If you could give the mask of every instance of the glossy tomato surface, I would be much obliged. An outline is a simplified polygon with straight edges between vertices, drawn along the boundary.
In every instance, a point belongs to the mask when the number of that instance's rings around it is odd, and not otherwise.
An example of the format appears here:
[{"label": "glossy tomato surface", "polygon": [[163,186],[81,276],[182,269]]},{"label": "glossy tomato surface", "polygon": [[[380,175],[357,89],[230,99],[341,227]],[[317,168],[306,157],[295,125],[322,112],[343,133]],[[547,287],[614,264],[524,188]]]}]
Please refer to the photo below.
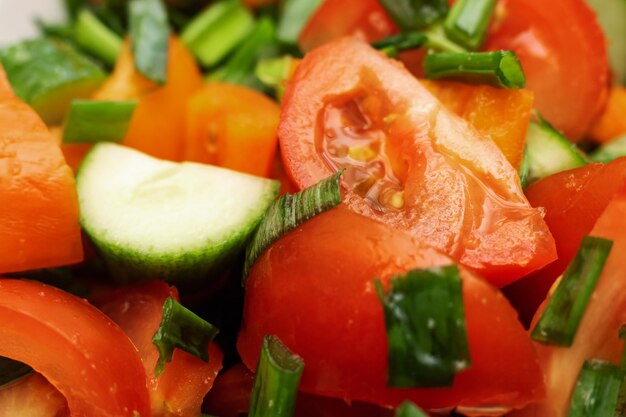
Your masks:
[{"label": "glossy tomato surface", "polygon": [[578,140],[588,131],[605,106],[608,93],[609,69],[605,37],[594,13],[584,0],[501,0],[498,5],[485,46],[486,50],[513,50],[521,60],[526,77],[527,85],[535,94],[535,105],[543,117],[573,140]]},{"label": "glossy tomato surface", "polygon": [[359,400],[386,406],[396,406],[405,399],[411,399],[425,408],[468,407],[501,407],[505,409],[519,407],[542,396],[543,385],[534,350],[513,309],[499,291],[466,270],[462,269],[463,293],[472,368],[457,375],[453,388],[429,389],[395,389],[386,387],[387,341],[382,306],[374,290],[373,280],[381,277],[386,286],[391,276],[411,269],[447,265],[453,263],[448,257],[426,247],[414,237],[352,212],[341,206],[316,217],[281,238],[268,249],[256,263],[246,281],[243,323],[238,342],[238,348],[244,362],[251,370],[255,368],[264,334],[275,334],[292,350],[305,359],[305,368],[300,387],[305,392],[336,397],[349,401]]},{"label": "glossy tomato surface", "polygon": [[101,312],[85,301],[58,289],[35,282],[0,278],[0,340],[0,355],[25,363],[44,376],[66,398],[71,417],[121,417],[150,416],[150,404],[146,382],[146,375],[135,346],[118,326]]},{"label": "glossy tomato surface", "polygon": [[209,349],[209,363],[205,362],[198,358],[179,349],[175,349],[171,362],[166,364],[163,372],[159,377],[155,377],[155,368],[159,355],[157,348],[151,341],[159,326],[162,318],[163,304],[169,296],[178,301],[178,293],[176,289],[161,281],[153,281],[146,283],[122,288],[107,295],[105,299],[97,303],[103,312],[120,325],[138,349],[145,370],[152,403],[152,417],[182,417],[199,415],[204,396],[210,390],[222,364],[222,351],[213,343]]},{"label": "glossy tomato surface", "polygon": [[354,211],[409,232],[424,242],[442,251],[461,263],[478,271],[496,285],[505,285],[555,259],[554,243],[540,211],[530,207],[521,189],[517,172],[490,138],[481,135],[465,121],[450,112],[423,87],[402,65],[354,38],[343,38],[318,48],[306,55],[289,83],[284,98],[278,135],[286,170],[300,188],[312,185],[341,168],[347,168],[342,180],[347,205]]}]

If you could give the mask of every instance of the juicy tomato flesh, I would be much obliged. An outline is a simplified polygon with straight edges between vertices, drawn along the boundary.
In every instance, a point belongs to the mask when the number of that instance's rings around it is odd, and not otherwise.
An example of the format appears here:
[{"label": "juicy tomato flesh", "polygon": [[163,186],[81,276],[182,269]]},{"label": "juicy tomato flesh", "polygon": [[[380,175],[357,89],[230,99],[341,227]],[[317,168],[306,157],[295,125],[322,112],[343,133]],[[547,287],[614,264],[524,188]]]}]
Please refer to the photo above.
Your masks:
[{"label": "juicy tomato flesh", "polygon": [[407,398],[426,408],[501,406],[505,409],[520,407],[543,396],[542,379],[532,344],[517,318],[516,313],[499,291],[462,268],[463,294],[472,367],[456,376],[453,388],[429,389],[395,389],[387,387],[387,339],[382,308],[372,282],[380,276],[386,286],[390,277],[410,269],[447,265],[454,261],[433,249],[427,248],[415,237],[354,213],[341,206],[316,217],[279,239],[257,261],[246,281],[243,322],[238,341],[238,349],[245,364],[255,370],[264,334],[276,334],[287,347],[302,356],[306,364],[300,386],[304,392],[341,398],[348,402],[359,400],[385,406],[395,406]]},{"label": "juicy tomato flesh", "polygon": [[87,302],[55,288],[32,281],[0,279],[0,339],[4,341],[0,346],[0,355],[25,363],[44,376],[66,398],[70,414],[77,416],[133,417],[138,413],[142,416],[150,416],[150,405],[146,382],[146,375],[136,349],[123,331],[105,315]]},{"label": "juicy tomato flesh", "polygon": [[152,340],[161,322],[163,305],[168,296],[178,300],[178,291],[161,281],[153,281],[148,283],[122,288],[106,296],[106,300],[97,300],[96,303],[102,311],[117,323],[130,338],[138,350],[146,373],[151,399],[153,417],[182,417],[199,415],[204,396],[210,390],[222,364],[222,352],[215,344],[209,346],[209,363],[179,349],[174,350],[172,361],[166,364],[163,372],[159,377],[155,377],[155,368],[159,355],[158,351]]},{"label": "juicy tomato flesh", "polygon": [[531,185],[526,191],[529,200],[534,207],[544,207],[546,213],[545,220],[556,242],[558,259],[541,270],[516,282],[504,291],[518,310],[523,323],[529,323],[538,307],[545,298],[551,286],[564,271],[576,253],[584,236],[588,235],[599,217],[603,212],[615,194],[626,181],[626,158],[621,158],[608,164],[590,164],[586,166],[552,175]]},{"label": "juicy tomato flesh", "polygon": [[488,50],[513,50],[519,57],[523,66],[528,88],[535,93],[535,107],[548,121],[572,140],[578,140],[588,131],[605,106],[608,90],[609,71],[605,37],[593,11],[583,0],[502,0],[498,4],[485,47]]},{"label": "juicy tomato flesh", "polygon": [[30,375],[0,387],[0,416],[37,417],[70,417],[65,397],[42,376],[36,373]]},{"label": "juicy tomato flesh", "polygon": [[315,49],[302,60],[289,84],[284,98],[279,135],[282,155],[288,174],[300,188],[310,186],[341,168],[347,169],[342,180],[347,205],[354,211],[409,232],[467,266],[478,271],[496,285],[505,285],[555,259],[554,243],[538,209],[530,207],[520,187],[517,173],[491,139],[479,134],[464,121],[447,110],[399,64],[354,38],[344,38]]}]

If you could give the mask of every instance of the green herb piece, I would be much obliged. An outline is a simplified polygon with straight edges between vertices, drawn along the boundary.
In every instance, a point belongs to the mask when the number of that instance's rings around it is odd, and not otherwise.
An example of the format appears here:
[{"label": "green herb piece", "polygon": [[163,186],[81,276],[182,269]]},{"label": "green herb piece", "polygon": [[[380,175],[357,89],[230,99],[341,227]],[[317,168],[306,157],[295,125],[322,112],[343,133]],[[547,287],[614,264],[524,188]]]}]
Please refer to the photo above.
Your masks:
[{"label": "green herb piece", "polygon": [[[613,417],[622,417],[626,416],[626,344],[625,344],[622,351],[621,363],[621,367],[622,377],[619,390],[617,401],[614,412]],[[619,332],[619,338],[626,343],[626,325],[622,325]]]},{"label": "green herb piece", "polygon": [[159,84],[165,84],[167,80],[167,75],[169,40],[170,32],[166,10],[162,0],[131,0],[129,4],[129,14],[131,45],[136,69],[147,78]]},{"label": "green herb piece", "polygon": [[248,36],[222,66],[210,75],[210,79],[213,80],[246,85],[253,88],[262,89],[263,85],[257,78],[255,74],[255,68],[258,61],[265,58],[276,56],[279,52],[276,37],[276,29],[274,23],[270,17],[262,17],[255,26]]},{"label": "green herb piece", "polygon": [[343,172],[343,169],[314,185],[294,194],[286,194],[276,201],[269,207],[249,243],[246,249],[243,275],[244,279],[260,255],[275,241],[283,235],[315,216],[336,206],[341,203],[340,178]]},{"label": "green herb piece", "polygon": [[254,27],[254,18],[246,6],[239,0],[223,0],[214,3],[195,18],[184,28],[181,34],[181,39],[197,58],[203,66],[210,67],[216,64],[237,47]]},{"label": "green herb piece", "polygon": [[462,290],[462,284],[457,265],[408,271],[406,275],[393,277],[390,282],[390,290],[385,294],[381,282],[376,279],[375,286],[384,310],[388,342],[388,367],[387,382],[388,386],[402,388],[425,387],[444,387],[451,386],[457,373],[470,367],[471,361],[468,345]]},{"label": "green herb piece", "polygon": [[114,65],[122,45],[122,38],[105,25],[92,13],[88,9],[84,9],[78,14],[74,29],[74,37],[77,44],[94,55],[101,59],[110,66]]},{"label": "green herb piece", "polygon": [[563,346],[572,346],[578,327],[592,295],[605,263],[609,255],[613,242],[602,238],[585,236],[576,255],[566,270],[559,284],[532,332],[531,336],[534,340],[547,344]]},{"label": "green herb piece", "polygon": [[380,0],[381,4],[402,31],[409,31],[418,30],[444,17],[449,11],[448,0]]},{"label": "green herb piece", "polygon": [[275,89],[276,96],[279,101],[281,101],[284,94],[286,82],[291,75],[294,64],[294,58],[290,55],[285,55],[281,57],[268,59],[263,59],[257,62],[255,73],[256,76],[262,83]]},{"label": "green herb piece", "polygon": [[43,38],[21,42],[0,51],[0,61],[16,94],[33,108],[47,124],[56,124],[61,122],[66,114],[72,99],[88,97],[99,87],[107,76],[100,66],[79,52],[71,45],[61,40],[49,38]]},{"label": "green herb piece", "polygon": [[493,52],[475,52],[459,53],[445,52],[428,54],[423,63],[427,78],[438,79],[442,78],[451,79],[474,84],[486,84],[502,88],[525,88],[525,78],[520,61],[513,51],[495,51]]},{"label": "green herb piece", "polygon": [[618,394],[623,376],[620,368],[610,363],[598,360],[590,360],[585,362],[579,375],[572,397],[567,417],[604,417],[612,415],[616,406]]},{"label": "green herb piece", "polygon": [[453,6],[445,21],[444,27],[446,35],[451,41],[455,42],[472,51],[478,50],[482,45],[486,36],[491,18],[495,9],[496,0],[457,0]]},{"label": "green herb piece", "polygon": [[68,117],[65,124],[63,141],[67,143],[95,143],[103,141],[115,142],[119,142],[123,140],[129,127],[132,116],[137,103],[137,100],[121,101],[106,101],[74,100],[71,105]]},{"label": "green herb piece", "polygon": [[597,149],[589,155],[591,160],[597,162],[608,163],[620,157],[626,156],[626,135],[618,138],[614,139],[607,143],[603,145]]},{"label": "green herb piece", "polygon": [[304,363],[302,359],[288,350],[276,336],[266,334],[264,338],[254,380],[248,417],[289,417],[293,415],[300,380],[304,367]]},{"label": "green herb piece", "polygon": [[10,383],[29,374],[33,371],[29,366],[20,362],[4,357],[0,356],[0,388],[5,385]]},{"label": "green herb piece", "polygon": [[280,41],[289,44],[296,44],[302,30],[309,19],[321,4],[322,0],[284,0],[282,4],[283,9],[279,19],[277,31],[277,36]]},{"label": "green herb piece", "polygon": [[163,313],[161,323],[158,329],[154,335],[152,341],[159,351],[159,358],[156,365],[155,372],[155,376],[159,376],[164,369],[165,363],[171,362],[174,349],[178,348],[201,359],[207,363],[209,360],[208,349],[209,345],[213,339],[220,331],[212,325],[178,303],[172,297],[168,297],[163,306]]},{"label": "green herb piece", "polygon": [[395,417],[427,417],[427,415],[420,409],[416,405],[409,401],[404,401],[396,410]]},{"label": "green herb piece", "polygon": [[388,37],[379,41],[371,43],[373,47],[384,52],[390,57],[394,57],[401,51],[415,49],[421,47],[428,41],[428,37],[423,32],[405,32],[400,34]]}]

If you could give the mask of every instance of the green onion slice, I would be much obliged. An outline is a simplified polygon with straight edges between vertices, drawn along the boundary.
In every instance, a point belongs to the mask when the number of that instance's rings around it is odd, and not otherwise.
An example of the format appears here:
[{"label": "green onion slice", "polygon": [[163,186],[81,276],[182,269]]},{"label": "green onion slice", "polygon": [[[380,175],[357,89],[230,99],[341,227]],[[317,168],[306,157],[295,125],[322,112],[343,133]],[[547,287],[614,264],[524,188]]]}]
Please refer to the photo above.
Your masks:
[{"label": "green onion slice", "polygon": [[400,34],[388,37],[379,41],[371,43],[373,47],[384,52],[389,56],[394,57],[401,51],[415,49],[419,48],[428,42],[428,37],[423,32],[405,32]]},{"label": "green onion slice", "polygon": [[167,72],[169,41],[170,30],[168,24],[167,13],[162,0],[131,0],[129,7],[130,34],[135,66],[138,71],[149,79],[159,84],[165,84],[167,80]]},{"label": "green onion slice", "polygon": [[428,54],[423,63],[427,78],[437,79],[446,78],[474,84],[486,84],[502,88],[525,88],[525,76],[520,61],[513,51],[495,51],[493,52],[469,52],[463,53],[445,52]]},{"label": "green onion slice", "polygon": [[277,35],[279,40],[287,44],[296,44],[302,30],[309,19],[321,4],[323,0],[285,0],[281,3],[283,8],[278,22]]},{"label": "green onion slice", "polygon": [[[621,363],[622,379],[620,385],[617,402],[615,408],[614,412],[613,417],[622,417],[626,416],[626,344],[624,345],[622,352]],[[619,332],[619,338],[626,343],[626,329],[626,325],[622,325],[622,326]]]},{"label": "green onion slice", "polygon": [[453,6],[445,21],[444,26],[445,33],[450,40],[472,51],[478,50],[482,45],[486,35],[496,4],[496,0],[457,0]]},{"label": "green onion slice", "polygon": [[400,405],[396,410],[395,417],[427,417],[427,415],[418,407],[410,401],[406,401]]},{"label": "green onion slice", "polygon": [[4,357],[0,357],[0,388],[5,385],[10,383],[31,373],[32,369],[27,365],[17,361]]},{"label": "green onion slice", "polygon": [[343,169],[316,184],[297,193],[284,195],[270,206],[265,214],[246,249],[243,278],[247,276],[254,263],[267,247],[283,235],[315,216],[336,206],[341,203],[340,180]]},{"label": "green onion slice", "polygon": [[602,238],[588,236],[583,239],[580,247],[576,255],[566,270],[559,284],[538,321],[531,334],[533,339],[542,343],[563,346],[571,346],[582,318],[610,252],[613,242]]},{"label": "green onion slice", "polygon": [[418,30],[444,17],[449,11],[448,0],[380,0],[381,4],[402,31]]},{"label": "green onion slice", "polygon": [[95,143],[103,141],[116,142],[121,142],[125,136],[128,130],[133,113],[137,104],[137,100],[121,101],[103,101],[81,100],[73,100],[70,109],[65,125],[63,142],[68,143]]},{"label": "green onion slice", "polygon": [[603,417],[612,416],[616,406],[618,394],[623,377],[622,370],[618,367],[610,363],[598,360],[590,360],[585,362],[579,375],[572,397],[567,417]]},{"label": "green onion slice", "polygon": [[254,380],[248,417],[289,417],[293,415],[300,380],[304,367],[304,360],[290,352],[275,335],[265,335]]},{"label": "green onion slice", "polygon": [[214,66],[239,45],[250,32],[254,26],[254,18],[246,6],[239,0],[223,0],[212,4],[190,22],[183,30],[181,34],[182,41],[193,53],[203,66],[208,67]]},{"label": "green onion slice", "polygon": [[215,327],[175,301],[172,297],[168,297],[163,306],[163,310],[162,319],[159,327],[153,337],[152,341],[159,351],[159,357],[155,369],[155,376],[159,376],[162,372],[167,362],[171,362],[174,349],[178,348],[201,359],[207,363],[209,360],[208,347],[211,342],[220,331]]},{"label": "green onion slice", "polygon": [[385,294],[380,280],[375,281],[376,289],[383,306],[388,340],[388,369],[387,382],[389,386],[401,388],[428,387],[444,387],[451,386],[457,373],[470,367],[471,361],[468,345],[462,290],[462,282],[456,264],[450,266],[413,270],[391,279],[389,291]]},{"label": "green onion slice", "polygon": [[84,9],[78,14],[74,29],[74,35],[76,43],[102,60],[110,66],[114,65],[122,45],[122,38],[104,24],[92,13],[88,9]]}]

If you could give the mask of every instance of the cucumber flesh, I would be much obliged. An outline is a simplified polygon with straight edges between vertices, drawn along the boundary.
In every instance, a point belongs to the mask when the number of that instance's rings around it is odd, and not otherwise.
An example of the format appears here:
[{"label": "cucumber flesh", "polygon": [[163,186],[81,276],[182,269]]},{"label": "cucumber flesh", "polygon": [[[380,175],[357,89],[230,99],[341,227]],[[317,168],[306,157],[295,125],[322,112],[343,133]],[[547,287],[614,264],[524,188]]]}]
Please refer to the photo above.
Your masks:
[{"label": "cucumber flesh", "polygon": [[596,162],[608,163],[620,157],[626,156],[626,135],[613,140],[597,149],[592,153],[590,155],[590,159]]},{"label": "cucumber flesh", "polygon": [[72,99],[89,97],[100,85],[104,81],[106,74],[98,65],[80,53],[72,46],[60,40],[45,38],[40,38],[19,43],[0,51],[0,60],[7,74],[8,79],[17,95],[31,106],[42,118],[47,124],[57,124],[61,122],[67,111]]},{"label": "cucumber flesh", "polygon": [[587,2],[596,13],[600,24],[604,30],[608,43],[608,50],[611,67],[618,81],[626,85],[626,0],[587,0]]},{"label": "cucumber flesh", "polygon": [[579,167],[587,164],[587,157],[575,145],[571,143],[559,132],[546,122],[542,120],[538,122],[532,121],[529,126],[526,141],[526,146],[528,169],[527,184],[559,172]]},{"label": "cucumber flesh", "polygon": [[159,278],[183,287],[193,287],[203,284],[210,275],[219,271],[226,263],[243,250],[246,241],[279,191],[279,182],[212,166],[186,162],[178,163],[156,159],[129,148],[110,143],[99,143],[86,157],[77,174],[77,187],[81,212],[81,224],[102,255],[113,277],[122,282]]}]

